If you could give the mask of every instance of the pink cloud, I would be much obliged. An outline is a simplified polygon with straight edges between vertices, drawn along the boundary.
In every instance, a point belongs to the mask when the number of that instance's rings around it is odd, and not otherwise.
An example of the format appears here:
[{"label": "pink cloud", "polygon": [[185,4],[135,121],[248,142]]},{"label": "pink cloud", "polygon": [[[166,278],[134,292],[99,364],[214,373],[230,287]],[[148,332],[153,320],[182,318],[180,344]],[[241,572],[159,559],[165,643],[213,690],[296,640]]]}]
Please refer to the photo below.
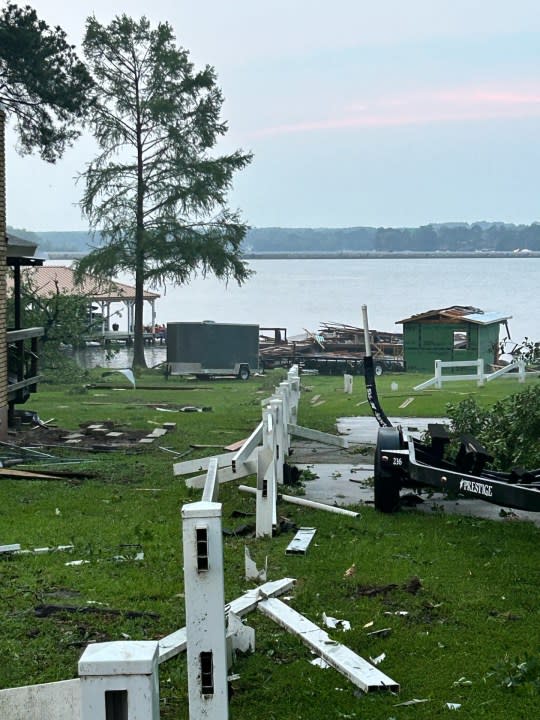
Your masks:
[{"label": "pink cloud", "polygon": [[332,130],[389,127],[468,121],[475,121],[499,119],[515,119],[531,117],[540,117],[540,92],[536,90],[516,90],[464,87],[445,90],[427,91],[375,98],[359,103],[353,103],[345,107],[339,116],[328,117],[281,124],[256,131],[255,136],[264,136]]}]

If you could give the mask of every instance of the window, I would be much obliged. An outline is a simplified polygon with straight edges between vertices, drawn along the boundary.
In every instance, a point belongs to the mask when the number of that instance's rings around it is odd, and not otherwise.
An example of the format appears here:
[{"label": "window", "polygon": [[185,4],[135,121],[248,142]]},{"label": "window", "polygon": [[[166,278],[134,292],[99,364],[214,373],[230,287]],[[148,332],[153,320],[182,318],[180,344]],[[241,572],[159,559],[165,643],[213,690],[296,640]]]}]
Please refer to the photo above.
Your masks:
[{"label": "window", "polygon": [[469,346],[469,339],[467,331],[453,331],[453,346],[454,350],[467,350]]}]

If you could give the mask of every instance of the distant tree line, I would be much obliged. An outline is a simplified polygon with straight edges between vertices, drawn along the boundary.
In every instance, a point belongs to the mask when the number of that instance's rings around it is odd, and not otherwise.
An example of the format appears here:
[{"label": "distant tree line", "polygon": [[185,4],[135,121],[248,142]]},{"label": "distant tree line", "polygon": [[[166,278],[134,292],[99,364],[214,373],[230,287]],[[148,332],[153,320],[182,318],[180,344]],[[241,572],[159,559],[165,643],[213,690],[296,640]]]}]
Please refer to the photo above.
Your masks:
[{"label": "distant tree line", "polygon": [[[445,251],[449,252],[472,251],[510,251],[527,249],[533,251],[540,251],[540,222],[529,225],[517,225],[501,223],[448,223],[427,225],[416,228],[382,228],[366,227],[344,228],[252,228],[247,232],[243,245],[244,252],[356,252],[377,251],[392,252],[407,251],[428,252]],[[36,242],[43,251],[89,252],[90,248],[100,244],[99,234],[92,235],[86,231],[42,232],[37,233],[20,229],[10,228],[11,233]]]},{"label": "distant tree line", "polygon": [[416,228],[387,228],[361,227],[337,229],[318,228],[314,229],[256,228],[248,231],[245,241],[245,249],[252,252],[307,251],[339,252],[346,251],[381,251],[390,252],[409,251],[426,252],[447,251],[451,252],[468,251],[510,251],[526,249],[533,251],[540,251],[540,222],[529,225],[518,225],[499,223],[448,223],[427,225]]}]

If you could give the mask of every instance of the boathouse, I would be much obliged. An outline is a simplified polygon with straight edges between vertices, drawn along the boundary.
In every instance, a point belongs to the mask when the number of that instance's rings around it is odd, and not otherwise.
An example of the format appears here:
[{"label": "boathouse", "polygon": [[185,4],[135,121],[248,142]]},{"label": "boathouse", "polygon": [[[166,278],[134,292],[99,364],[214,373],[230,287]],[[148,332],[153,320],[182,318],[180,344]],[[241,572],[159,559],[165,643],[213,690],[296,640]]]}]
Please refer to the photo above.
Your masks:
[{"label": "boathouse", "polygon": [[499,351],[499,333],[501,324],[505,325],[509,337],[507,322],[512,316],[499,312],[486,312],[478,308],[467,306],[454,306],[445,308],[427,311],[396,322],[403,325],[403,348],[406,371],[419,372],[433,372],[435,360],[450,361],[459,361],[483,359],[486,367],[497,363]]}]

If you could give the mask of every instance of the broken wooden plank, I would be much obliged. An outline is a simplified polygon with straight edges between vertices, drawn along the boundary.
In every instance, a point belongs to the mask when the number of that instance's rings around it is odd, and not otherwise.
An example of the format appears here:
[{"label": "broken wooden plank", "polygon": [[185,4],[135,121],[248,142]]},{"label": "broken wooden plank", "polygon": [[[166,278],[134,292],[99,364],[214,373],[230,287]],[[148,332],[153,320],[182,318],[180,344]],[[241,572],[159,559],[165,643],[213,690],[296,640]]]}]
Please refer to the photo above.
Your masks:
[{"label": "broken wooden plank", "polygon": [[57,480],[61,480],[65,478],[63,478],[57,475],[48,474],[29,471],[22,470],[18,470],[7,468],[0,468],[0,476],[11,477],[15,479],[19,478],[24,479],[36,479]]},{"label": "broken wooden plank", "polygon": [[236,452],[237,451],[242,447],[247,440],[249,438],[244,438],[244,439],[237,441],[225,446],[224,447],[225,450]]},{"label": "broken wooden plank", "polygon": [[300,426],[292,424],[288,424],[287,429],[289,434],[293,436],[316,441],[331,445],[335,445],[344,448],[348,448],[349,446],[347,438]]},{"label": "broken wooden plank", "polygon": [[216,502],[217,500],[219,488],[218,471],[218,462],[216,458],[212,458],[210,461],[206,476],[204,488],[202,496],[202,501],[211,502]]},{"label": "broken wooden plank", "polygon": [[[291,578],[283,578],[283,579],[268,582],[256,588],[251,589],[238,598],[232,601],[229,605],[229,610],[237,616],[242,617],[256,608],[259,602],[268,598],[278,596],[292,589],[296,581]],[[186,628],[184,627],[162,638],[158,641],[159,653],[158,662],[159,664],[186,650],[187,638]]]},{"label": "broken wooden plank", "polygon": [[[219,467],[219,482],[220,484],[243,478],[256,473],[257,471],[257,464],[256,460],[250,460],[238,466],[236,472],[233,471],[231,466]],[[185,479],[185,483],[187,487],[198,489],[204,488],[206,481],[207,475],[206,473]]]},{"label": "broken wooden plank", "polygon": [[300,527],[286,549],[286,554],[301,555],[305,554],[316,532],[316,528],[310,527]]},{"label": "broken wooden plank", "polygon": [[313,651],[330,665],[344,675],[354,684],[365,692],[386,689],[395,692],[399,691],[399,684],[394,681],[361,657],[345,646],[331,639],[327,633],[301,614],[291,608],[277,598],[270,598],[258,603],[257,607],[266,616],[270,618],[289,631],[296,635]]},{"label": "broken wooden plank", "polygon": [[261,444],[263,435],[263,423],[261,421],[241,447],[234,455],[232,462],[233,471],[236,471],[237,466],[246,461],[253,453],[256,448]]},{"label": "broken wooden plank", "polygon": [[6,545],[0,545],[0,554],[20,552],[21,548],[20,544],[10,544]]},{"label": "broken wooden plank", "polygon": [[232,465],[233,452],[229,452],[213,456],[209,456],[202,458],[182,462],[173,464],[173,475],[181,475],[190,474],[199,471],[207,470],[209,462],[213,457],[217,457],[219,468]]}]

